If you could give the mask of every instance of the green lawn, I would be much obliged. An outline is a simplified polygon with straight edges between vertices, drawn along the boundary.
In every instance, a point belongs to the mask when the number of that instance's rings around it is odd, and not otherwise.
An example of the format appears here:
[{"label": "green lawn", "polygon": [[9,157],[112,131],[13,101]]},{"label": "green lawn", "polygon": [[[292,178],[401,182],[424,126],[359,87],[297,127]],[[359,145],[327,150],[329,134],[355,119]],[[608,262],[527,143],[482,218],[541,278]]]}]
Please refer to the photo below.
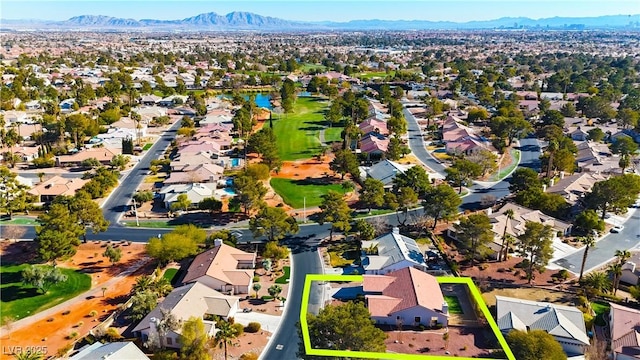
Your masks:
[{"label": "green lawn", "polygon": [[[325,127],[324,112],[328,105],[328,102],[322,99],[310,97],[306,97],[297,99],[294,106],[294,112],[289,114],[281,114],[276,117],[274,123],[274,131],[277,138],[278,153],[281,159],[287,161],[310,158],[319,153],[321,149],[321,144],[319,138],[319,132]],[[341,133],[341,128],[334,128],[324,132],[328,140],[335,140],[336,136],[336,132]]]},{"label": "green lawn", "polygon": [[296,180],[280,178],[272,178],[270,182],[273,189],[283,198],[284,202],[294,208],[299,209],[303,208],[304,204],[304,200],[306,197],[306,207],[308,208],[318,206],[320,205],[322,201],[321,196],[327,193],[331,190],[344,194],[346,190],[342,188],[341,184],[318,184],[305,180]]},{"label": "green lawn", "polygon": [[317,69],[321,71],[326,71],[326,66],[325,66],[321,64],[303,63],[301,67],[300,68],[301,71],[306,73],[312,70]]},{"label": "green lawn", "polygon": [[596,315],[594,321],[595,325],[602,326],[604,326],[606,323],[604,319],[604,316],[608,316],[607,315],[610,309],[610,305],[608,303],[597,301],[599,302],[592,302],[591,305],[592,310],[596,313]]},{"label": "green lawn", "polygon": [[165,278],[172,284],[174,284],[177,279],[176,276],[179,271],[179,269],[175,268],[170,268],[164,271],[163,278]]},{"label": "green lawn", "polygon": [[152,143],[146,143],[143,148],[143,151],[149,150],[153,145]]},{"label": "green lawn", "polygon": [[11,220],[0,220],[0,224],[3,225],[39,225],[38,221],[34,218],[19,218],[15,217]]},{"label": "green lawn", "polygon": [[444,298],[448,305],[448,307],[449,313],[454,314],[463,314],[463,311],[458,298],[457,296],[449,295],[445,295]]},{"label": "green lawn", "polygon": [[21,271],[27,267],[27,263],[20,265],[0,265],[0,306],[2,310],[0,319],[0,323],[4,324],[6,318],[9,317],[18,320],[59,304],[84,292],[91,288],[91,279],[88,275],[69,269],[60,268],[62,273],[68,276],[67,282],[57,284],[51,287],[46,294],[42,294],[36,289],[30,286],[26,286],[22,284],[21,275]]},{"label": "green lawn", "polygon": [[275,283],[280,284],[285,284],[289,283],[290,273],[290,267],[288,266],[284,266],[283,269],[284,275],[280,277],[275,280]]},{"label": "green lawn", "polygon": [[375,77],[382,78],[384,78],[388,76],[393,76],[395,73],[395,71],[390,71],[387,75],[386,71],[373,71],[369,72],[365,72],[359,73],[354,76],[363,80],[370,80]]}]

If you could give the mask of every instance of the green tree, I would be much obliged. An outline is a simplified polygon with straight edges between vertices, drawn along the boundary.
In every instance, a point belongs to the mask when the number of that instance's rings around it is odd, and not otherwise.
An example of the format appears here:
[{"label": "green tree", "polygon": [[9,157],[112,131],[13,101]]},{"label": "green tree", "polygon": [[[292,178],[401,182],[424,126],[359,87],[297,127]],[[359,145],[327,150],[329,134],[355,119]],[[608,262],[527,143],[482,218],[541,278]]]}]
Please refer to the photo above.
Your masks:
[{"label": "green tree", "polygon": [[279,295],[282,291],[282,287],[278,284],[274,284],[268,288],[268,294],[276,299],[277,299]]},{"label": "green tree", "polygon": [[385,342],[386,336],[384,332],[376,327],[368,310],[362,302],[348,302],[342,305],[329,305],[320,310],[319,315],[307,314],[308,329],[311,340],[311,347],[318,348],[336,350],[365,351],[374,352],[386,352]]},{"label": "green tree", "polygon": [[583,277],[583,281],[581,282],[582,288],[588,298],[591,298],[597,295],[603,294],[608,292],[611,287],[611,282],[607,273],[603,272],[592,272]]},{"label": "green tree", "polygon": [[318,215],[318,222],[321,226],[326,222],[331,223],[330,236],[330,240],[333,241],[333,231],[336,229],[345,232],[349,231],[351,227],[350,223],[352,218],[351,214],[351,210],[346,202],[340,193],[331,190],[326,194],[322,195],[322,202],[320,206],[321,211]]},{"label": "green tree", "polygon": [[344,179],[344,175],[348,173],[356,180],[359,176],[358,161],[356,156],[351,150],[347,149],[339,149],[334,152],[335,157],[330,164],[330,169],[341,175],[341,179]]},{"label": "green tree", "polygon": [[251,135],[248,140],[247,150],[258,153],[261,157],[264,164],[268,166],[270,170],[279,168],[282,163],[278,155],[277,140],[272,128],[268,127],[265,127],[258,132]]},{"label": "green tree", "polygon": [[66,282],[68,278],[58,268],[46,266],[29,265],[21,273],[23,283],[35,287],[44,294],[46,294],[51,286],[59,283]]},{"label": "green tree", "polygon": [[564,117],[574,117],[578,114],[577,113],[575,106],[572,102],[567,102],[567,103],[563,105],[560,109],[560,111]]},{"label": "green tree", "polygon": [[144,190],[146,191],[139,191],[134,194],[133,198],[137,203],[142,204],[146,202],[152,201],[154,198],[154,193],[148,190]]},{"label": "green tree", "polygon": [[506,145],[509,146],[514,139],[521,138],[525,136],[532,131],[532,125],[521,116],[507,117],[501,116],[497,116],[489,121],[489,126],[494,134],[502,139],[506,140]]},{"label": "green tree", "polygon": [[600,142],[605,138],[606,134],[599,128],[594,128],[588,131],[588,139],[595,142]]},{"label": "green tree", "polygon": [[117,168],[120,170],[124,170],[126,166],[130,161],[130,157],[121,154],[117,154],[111,159],[110,164],[113,169]]},{"label": "green tree", "polygon": [[163,266],[172,261],[178,261],[190,256],[197,254],[198,250],[198,243],[191,238],[180,234],[172,233],[167,233],[160,238],[154,237],[149,239],[149,241],[146,246],[147,253],[153,258],[159,261],[162,266]]},{"label": "green tree", "polygon": [[86,159],[81,162],[81,166],[85,168],[94,168],[98,167],[102,165],[99,160],[98,160],[95,158],[89,158],[87,159]]},{"label": "green tree", "polygon": [[[408,210],[418,202],[418,197],[411,187],[403,187],[398,190],[396,195],[397,207],[395,210],[398,220],[404,227],[407,219]],[[400,222],[399,213],[402,212],[404,216],[404,220]]]},{"label": "green tree", "polygon": [[160,348],[163,349],[166,347],[165,340],[169,332],[178,330],[180,327],[180,322],[175,315],[171,313],[171,310],[167,310],[161,307],[160,310],[161,315],[159,320],[156,326],[160,343]]},{"label": "green tree", "polygon": [[177,198],[174,202],[170,204],[170,207],[171,211],[187,211],[191,205],[191,201],[188,197],[187,194],[179,194]]},{"label": "green tree", "polygon": [[267,192],[267,190],[261,182],[245,173],[241,173],[234,178],[234,187],[237,194],[235,198],[244,208],[244,213],[247,214],[252,210],[260,207],[263,202],[263,199]]},{"label": "green tree", "polygon": [[289,250],[283,246],[279,246],[276,241],[271,241],[266,243],[265,248],[262,254],[262,257],[272,259],[276,261],[284,259],[289,255]]},{"label": "green tree", "polygon": [[182,345],[180,350],[181,359],[188,360],[206,360],[210,359],[208,352],[208,343],[209,339],[202,320],[201,318],[191,317],[182,324],[182,330],[178,341]]},{"label": "green tree", "polygon": [[484,149],[467,156],[466,159],[472,162],[477,164],[481,166],[482,171],[482,175],[490,173],[498,169],[498,156],[492,152]]},{"label": "green tree", "polygon": [[80,244],[80,237],[86,230],[80,223],[78,217],[70,211],[68,207],[60,203],[53,203],[50,207],[48,212],[40,215],[38,219],[41,225],[36,227],[36,241],[38,245],[38,254],[44,261],[52,261],[55,267],[57,260],[69,258],[75,254],[77,248]]},{"label": "green tree", "polygon": [[480,120],[486,120],[489,118],[489,114],[487,110],[483,108],[479,108],[475,107],[474,108],[470,108],[468,111],[468,116],[467,120],[471,122],[474,122]]},{"label": "green tree", "polygon": [[551,226],[542,224],[537,222],[533,222],[527,221],[525,225],[525,232],[518,237],[522,251],[528,256],[528,264],[525,270],[527,274],[528,283],[530,283],[534,276],[533,272],[535,271],[542,272],[553,255],[552,241],[553,235],[553,230]]},{"label": "green tree", "polygon": [[376,233],[375,227],[368,222],[364,219],[359,219],[355,221],[354,228],[358,235],[358,240],[363,241],[367,241],[372,239],[375,237]]},{"label": "green tree", "polygon": [[640,176],[633,174],[624,174],[624,175],[613,177],[609,179],[595,183],[590,192],[584,198],[587,208],[601,212],[601,218],[604,219],[607,212],[621,213],[626,212],[628,207],[634,203],[640,192]]},{"label": "green tree", "polygon": [[482,175],[483,170],[480,164],[478,164],[466,159],[460,159],[454,161],[453,165],[445,170],[447,174],[446,179],[454,184],[459,187],[458,193],[462,193],[462,187],[466,185],[470,181],[477,178]]},{"label": "green tree", "polygon": [[454,225],[457,239],[462,243],[469,253],[469,258],[473,264],[478,257],[484,258],[489,250],[486,246],[493,241],[494,235],[493,237],[492,226],[489,217],[484,213],[479,214],[472,214],[465,218],[460,219],[460,223]]},{"label": "green tree", "polygon": [[432,229],[435,229],[438,221],[441,220],[449,220],[458,213],[458,208],[462,202],[462,200],[451,186],[444,184],[440,184],[430,189],[426,195],[423,203],[424,213],[434,219]]},{"label": "green tree", "polygon": [[395,191],[403,187],[408,187],[412,189],[418,196],[422,198],[427,192],[431,187],[431,183],[429,179],[429,176],[423,167],[419,166],[414,166],[403,172],[397,173],[393,180],[393,187]]},{"label": "green tree", "polygon": [[44,354],[41,351],[28,349],[27,351],[22,351],[15,354],[14,355],[15,360],[41,360],[44,358]]},{"label": "green tree", "polygon": [[380,181],[376,179],[372,178],[368,178],[364,181],[360,195],[360,201],[367,207],[370,213],[372,207],[380,207],[384,202],[384,184]]},{"label": "green tree", "polygon": [[135,293],[131,298],[132,302],[131,305],[131,311],[130,315],[131,319],[135,321],[139,321],[142,319],[157,306],[158,299],[157,295],[153,292],[149,290],[139,292]]},{"label": "green tree", "polygon": [[621,136],[613,141],[610,147],[612,152],[616,154],[620,154],[622,156],[627,156],[635,154],[638,149],[638,145],[631,137],[625,136]]},{"label": "green tree", "polygon": [[575,228],[581,233],[588,235],[593,235],[593,231],[601,232],[605,230],[605,225],[604,220],[600,219],[597,213],[592,209],[586,209],[577,215],[574,221]]},{"label": "green tree", "polygon": [[588,255],[588,251],[596,244],[595,238],[591,233],[586,236],[578,238],[580,242],[585,246],[583,254],[579,276],[578,282],[580,283],[582,280],[584,272],[584,269]]},{"label": "green tree", "polygon": [[13,212],[26,209],[30,200],[27,193],[28,187],[20,183],[17,179],[17,174],[13,172],[5,166],[0,166],[0,210],[8,213],[11,220]]},{"label": "green tree", "polygon": [[262,286],[261,284],[256,282],[256,283],[253,284],[252,288],[255,292],[255,297],[257,300],[258,296],[258,293]]},{"label": "green tree", "polygon": [[216,343],[219,347],[224,349],[224,356],[225,360],[228,358],[227,347],[228,345],[232,345],[234,340],[238,335],[237,329],[233,325],[232,323],[225,321],[221,319],[216,323],[216,327],[217,331],[214,338]]},{"label": "green tree", "polygon": [[223,203],[219,200],[213,197],[209,197],[209,198],[202,199],[198,204],[198,208],[201,210],[209,211],[211,215],[222,210]]},{"label": "green tree", "polygon": [[395,135],[390,138],[387,150],[385,154],[386,158],[393,161],[396,161],[404,157],[405,155],[410,153],[410,150],[398,136]]},{"label": "green tree", "polygon": [[506,337],[507,343],[511,349],[516,359],[521,360],[538,360],[542,359],[555,360],[566,360],[567,357],[563,350],[561,345],[555,340],[553,336],[542,330],[535,329],[527,331],[513,330],[508,333]]},{"label": "green tree", "polygon": [[119,248],[114,248],[110,245],[108,245],[103,254],[103,256],[109,259],[112,264],[112,265],[116,263],[121,260],[122,254],[122,250]]},{"label": "green tree", "polygon": [[213,247],[215,239],[219,239],[222,240],[224,244],[234,247],[238,246],[237,245],[237,238],[230,230],[226,229],[222,229],[212,233],[207,237],[206,242],[207,247]]},{"label": "green tree", "polygon": [[255,239],[266,234],[268,242],[275,241],[282,239],[285,235],[297,233],[299,229],[295,218],[288,215],[284,209],[279,207],[273,207],[265,206],[260,209],[257,215],[251,218],[249,222],[249,227]]},{"label": "green tree", "polygon": [[[76,216],[80,224],[84,229],[82,232],[83,241],[87,242],[86,229],[90,228],[94,234],[106,231],[110,223],[109,221],[105,219],[102,210],[96,202],[92,200],[89,194],[83,191],[78,191],[73,197],[68,205],[72,214]],[[61,199],[59,196],[56,200]]]},{"label": "green tree", "polygon": [[640,113],[629,108],[625,108],[618,111],[617,115],[617,119],[620,124],[625,128],[634,128],[638,126],[638,122],[640,118]]}]

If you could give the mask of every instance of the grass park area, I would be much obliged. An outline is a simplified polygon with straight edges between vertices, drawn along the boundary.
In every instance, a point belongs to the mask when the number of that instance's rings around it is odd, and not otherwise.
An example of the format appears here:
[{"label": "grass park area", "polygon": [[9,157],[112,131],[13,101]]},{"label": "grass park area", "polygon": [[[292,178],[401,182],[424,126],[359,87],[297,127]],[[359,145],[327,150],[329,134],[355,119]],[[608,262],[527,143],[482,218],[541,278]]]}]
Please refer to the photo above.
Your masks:
[{"label": "grass park area", "polygon": [[463,314],[463,311],[461,305],[457,296],[450,295],[446,295],[445,294],[444,299],[448,306],[449,313],[454,314]]},{"label": "grass park area", "polygon": [[303,63],[300,69],[302,72],[308,72],[312,70],[315,70],[326,71],[327,67],[321,64],[305,63]]},{"label": "grass park area", "polygon": [[602,326],[606,325],[606,321],[604,319],[607,315],[610,309],[610,305],[608,303],[604,302],[597,301],[591,303],[591,307],[594,312],[595,312],[596,316],[594,321],[595,325]]},{"label": "grass park area", "polygon": [[9,220],[6,218],[0,219],[0,225],[39,225],[39,222],[34,218],[28,218],[14,217],[13,219]]},{"label": "grass park area", "polygon": [[39,290],[29,285],[23,285],[22,280],[21,273],[29,264],[23,264],[21,265],[0,265],[0,306],[2,309],[0,323],[4,324],[7,318],[18,320],[59,304],[84,292],[91,288],[91,278],[87,275],[71,269],[60,268],[61,272],[67,276],[67,282],[52,285],[46,294],[42,294]]},{"label": "grass park area", "polygon": [[288,266],[284,266],[283,269],[283,276],[280,277],[275,280],[275,283],[280,284],[287,284],[289,283],[290,275],[290,267]]},{"label": "grass park area", "polygon": [[163,278],[167,279],[172,285],[176,279],[175,279],[177,272],[178,274],[178,269],[176,268],[168,268],[170,269],[166,269],[163,275]]},{"label": "grass park area", "polygon": [[391,71],[388,73],[385,71],[371,71],[367,72],[362,72],[355,75],[354,77],[358,78],[362,80],[370,80],[373,78],[386,78],[387,76],[391,76],[395,75],[395,71]]},{"label": "grass park area", "polygon": [[321,204],[322,200],[321,196],[327,193],[331,190],[344,194],[346,191],[341,184],[320,184],[305,180],[298,180],[279,178],[272,178],[270,182],[272,187],[283,199],[286,204],[296,209],[301,209],[305,204],[305,196],[306,198],[306,206],[307,208],[318,206]]},{"label": "grass park area", "polygon": [[[324,113],[328,105],[328,101],[322,99],[310,97],[297,98],[292,114],[279,114],[274,123],[274,131],[277,138],[277,145],[280,158],[285,161],[291,161],[310,158],[318,154],[321,149],[321,143],[319,137],[320,131],[325,128]],[[336,132],[338,139],[342,128],[333,128],[325,131],[326,142],[336,140]]]}]

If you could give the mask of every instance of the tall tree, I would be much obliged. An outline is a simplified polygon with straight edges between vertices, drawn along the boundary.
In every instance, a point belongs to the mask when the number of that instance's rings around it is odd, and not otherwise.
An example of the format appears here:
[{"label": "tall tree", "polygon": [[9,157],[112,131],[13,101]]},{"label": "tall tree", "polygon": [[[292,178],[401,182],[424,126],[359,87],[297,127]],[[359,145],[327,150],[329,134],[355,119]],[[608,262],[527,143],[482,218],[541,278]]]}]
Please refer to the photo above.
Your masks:
[{"label": "tall tree", "polygon": [[[508,251],[508,246],[505,246],[507,241],[507,232],[509,225],[512,225],[511,222],[514,218],[515,213],[513,209],[508,209],[504,212],[505,218],[506,216],[505,225],[503,231],[500,251],[498,255],[498,261],[505,261],[507,257]],[[502,255],[504,251],[504,256]]]},{"label": "tall tree", "polygon": [[[403,187],[398,190],[396,196],[397,203],[396,214],[399,221],[403,227],[406,223],[408,210],[418,202],[418,197],[411,187]],[[404,220],[400,222],[399,214],[401,211],[404,215]]]},{"label": "tall tree", "polygon": [[198,251],[198,243],[193,239],[184,235],[175,233],[166,233],[161,238],[155,237],[150,238],[146,246],[147,254],[158,261],[163,266],[172,261],[178,261],[190,256],[195,255]]},{"label": "tall tree", "polygon": [[434,219],[433,226],[435,230],[438,220],[447,220],[454,216],[458,213],[458,207],[462,203],[461,199],[452,187],[446,184],[440,184],[430,189],[426,195],[423,203],[424,213]]},{"label": "tall tree", "polygon": [[84,191],[78,191],[71,200],[70,209],[78,218],[79,222],[85,229],[82,234],[84,242],[87,242],[86,232],[86,228],[90,228],[94,234],[106,231],[110,223],[105,219],[102,211],[96,202],[92,200],[90,195]]},{"label": "tall tree", "polygon": [[532,189],[537,189],[542,190],[542,183],[538,177],[538,173],[534,170],[529,168],[519,167],[514,172],[510,180],[509,191],[513,193],[517,193],[521,191]]},{"label": "tall tree", "polygon": [[30,200],[27,193],[28,187],[20,183],[17,179],[17,174],[13,172],[5,166],[0,166],[0,210],[8,213],[11,220],[13,212],[26,209]]},{"label": "tall tree", "polygon": [[393,180],[393,184],[394,190],[404,187],[408,187],[412,189],[418,196],[422,198],[427,192],[431,188],[431,184],[429,176],[423,167],[419,166],[414,166],[403,172],[398,172]]},{"label": "tall tree", "polygon": [[469,181],[478,177],[482,175],[483,168],[478,164],[466,159],[458,159],[460,160],[455,160],[452,166],[445,169],[447,180],[452,182],[459,187],[458,193],[462,193],[462,187],[466,185]]},{"label": "tall tree", "polygon": [[267,192],[267,190],[262,183],[246,173],[241,173],[234,178],[233,184],[237,194],[235,198],[244,208],[244,213],[247,214],[252,210],[260,207],[263,202],[263,199]]},{"label": "tall tree", "polygon": [[360,195],[360,201],[366,206],[370,212],[372,207],[379,207],[383,205],[384,201],[384,184],[379,180],[372,178],[368,178],[364,181]]},{"label": "tall tree", "polygon": [[479,214],[472,214],[465,218],[460,219],[460,223],[454,225],[456,236],[462,243],[469,253],[469,257],[473,265],[478,257],[484,257],[488,250],[487,245],[492,242],[494,237],[490,220],[486,213],[481,213]]},{"label": "tall tree", "polygon": [[334,152],[334,159],[330,162],[330,169],[341,175],[341,179],[344,179],[345,174],[351,174],[354,179],[357,179],[359,176],[358,161],[356,156],[351,150],[347,149],[339,149]]},{"label": "tall tree", "polygon": [[561,345],[555,340],[553,336],[542,330],[535,329],[527,331],[513,330],[508,333],[506,337],[507,343],[511,349],[516,359],[521,360],[538,360],[542,359],[555,360],[566,360],[567,357]]},{"label": "tall tree", "polygon": [[248,151],[254,151],[260,155],[264,164],[265,164],[271,169],[276,169],[280,167],[282,163],[278,155],[277,140],[272,128],[266,127],[256,133],[252,134],[249,138],[247,146]]},{"label": "tall tree", "polygon": [[593,235],[594,231],[601,232],[605,230],[605,224],[604,220],[600,219],[597,213],[592,209],[588,209],[579,213],[576,217],[574,221],[575,228],[581,233],[587,235]]},{"label": "tall tree", "polygon": [[595,246],[595,237],[591,234],[587,234],[589,235],[579,238],[580,242],[585,246],[580,270],[578,282],[580,283],[582,280],[585,266],[588,255],[588,251],[594,246]]},{"label": "tall tree", "polygon": [[299,229],[295,218],[287,214],[285,210],[279,207],[273,207],[265,206],[260,209],[257,215],[250,219],[249,223],[249,227],[255,239],[266,234],[266,236],[268,241],[274,241],[282,239],[285,235],[297,233]]},{"label": "tall tree", "polygon": [[210,358],[208,351],[208,335],[205,329],[204,324],[201,318],[191,317],[183,323],[179,342],[182,346],[180,350],[181,355],[181,359],[188,360],[209,360]]},{"label": "tall tree", "polygon": [[530,283],[533,278],[533,271],[542,271],[552,257],[553,253],[552,245],[553,231],[552,227],[548,225],[544,225],[540,223],[527,221],[525,225],[525,232],[518,237],[522,251],[525,253],[528,258],[528,265],[525,270],[527,274],[528,283]]},{"label": "tall tree", "polygon": [[621,213],[626,211],[629,206],[634,203],[640,191],[640,176],[633,174],[624,174],[624,175],[613,177],[609,179],[595,183],[590,192],[585,197],[585,203],[589,209],[593,209],[601,212],[601,218],[604,219],[607,212]]},{"label": "tall tree", "polygon": [[234,340],[238,335],[236,328],[234,327],[232,323],[225,321],[221,319],[216,324],[217,331],[214,338],[216,343],[219,347],[224,349],[224,356],[225,360],[228,358],[227,347],[228,345],[232,345]]},{"label": "tall tree", "polygon": [[41,258],[46,261],[52,261],[55,267],[57,260],[69,258],[75,254],[77,248],[80,244],[80,237],[86,230],[80,223],[78,217],[70,211],[68,207],[60,203],[53,203],[50,207],[48,212],[40,215],[38,219],[41,225],[36,227],[36,241],[38,245],[38,253]]},{"label": "tall tree", "polygon": [[331,190],[326,194],[321,196],[322,198],[322,202],[319,207],[320,207],[321,211],[318,216],[318,223],[322,225],[327,222],[331,223],[330,236],[330,240],[333,241],[333,233],[335,229],[345,232],[349,231],[351,228],[350,222],[352,217],[350,208],[340,193]]},{"label": "tall tree", "polygon": [[368,310],[362,302],[347,302],[346,304],[340,305],[329,305],[320,310],[318,315],[307,314],[307,319],[310,338],[312,347],[325,349],[359,351],[382,352],[386,350],[385,341],[386,336],[383,331],[374,326],[374,323]]}]

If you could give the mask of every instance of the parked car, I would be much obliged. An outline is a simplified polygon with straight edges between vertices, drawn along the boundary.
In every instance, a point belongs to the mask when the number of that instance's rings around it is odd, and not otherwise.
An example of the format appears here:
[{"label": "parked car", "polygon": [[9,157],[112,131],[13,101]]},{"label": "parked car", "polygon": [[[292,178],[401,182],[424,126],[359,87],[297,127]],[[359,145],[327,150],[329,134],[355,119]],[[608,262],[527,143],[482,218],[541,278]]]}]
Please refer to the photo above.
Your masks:
[{"label": "parked car", "polygon": [[610,231],[613,233],[617,233],[621,232],[624,228],[624,226],[622,225],[615,225]]},{"label": "parked car", "polygon": [[252,312],[252,308],[243,308],[242,311],[243,313],[247,313]]}]

